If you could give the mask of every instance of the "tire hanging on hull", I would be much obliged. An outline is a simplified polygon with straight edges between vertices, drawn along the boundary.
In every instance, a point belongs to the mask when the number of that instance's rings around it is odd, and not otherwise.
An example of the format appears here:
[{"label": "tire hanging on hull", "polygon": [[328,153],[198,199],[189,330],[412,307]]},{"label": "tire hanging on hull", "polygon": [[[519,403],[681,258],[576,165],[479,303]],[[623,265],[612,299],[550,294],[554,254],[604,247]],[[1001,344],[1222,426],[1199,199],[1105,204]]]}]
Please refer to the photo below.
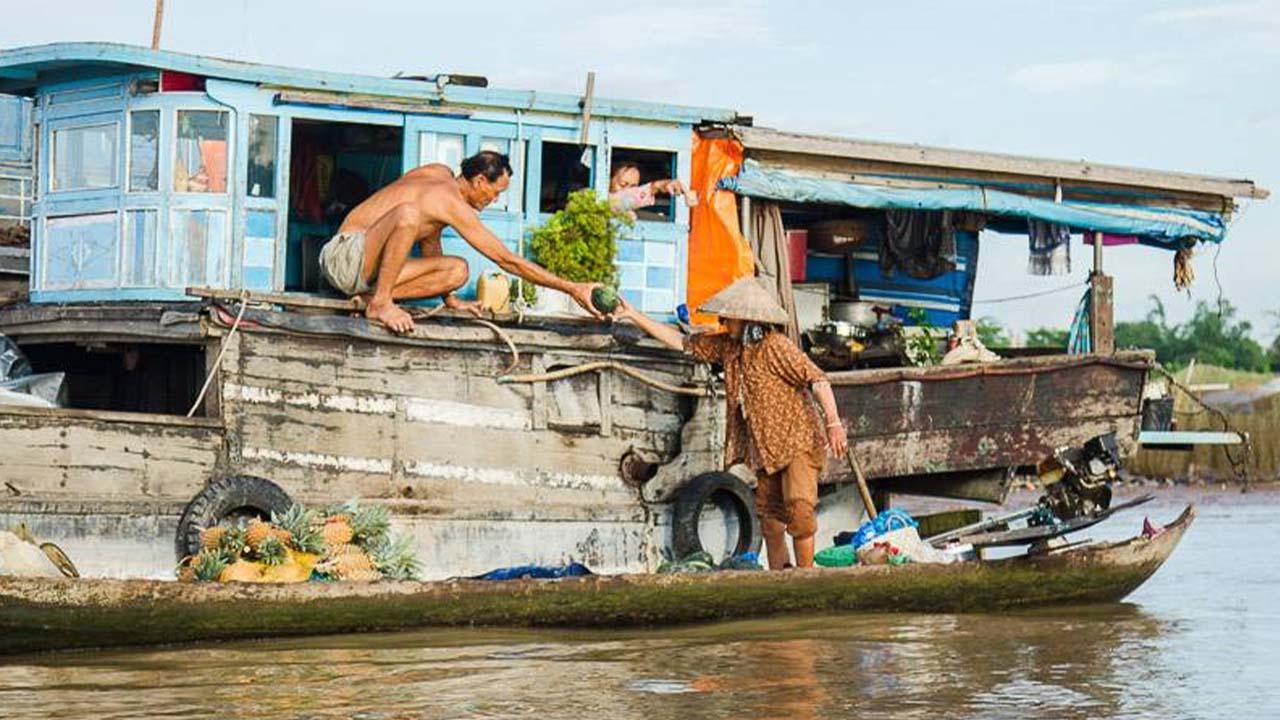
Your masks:
[{"label": "tire hanging on hull", "polygon": [[185,509],[178,524],[175,542],[175,551],[179,562],[185,557],[197,555],[201,551],[200,534],[206,528],[230,520],[234,521],[256,516],[268,521],[273,513],[282,514],[292,508],[293,502],[289,495],[276,484],[266,479],[252,476],[233,476],[212,481],[192,499]]},{"label": "tire hanging on hull", "polygon": [[754,493],[742,480],[728,472],[711,472],[697,476],[682,488],[676,498],[673,520],[673,543],[672,547],[674,559],[679,560],[698,552],[706,552],[699,534],[699,525],[703,508],[709,502],[726,501],[733,509],[738,521],[738,537],[730,556],[737,556],[749,552],[759,552],[762,542],[761,524],[755,510]]}]

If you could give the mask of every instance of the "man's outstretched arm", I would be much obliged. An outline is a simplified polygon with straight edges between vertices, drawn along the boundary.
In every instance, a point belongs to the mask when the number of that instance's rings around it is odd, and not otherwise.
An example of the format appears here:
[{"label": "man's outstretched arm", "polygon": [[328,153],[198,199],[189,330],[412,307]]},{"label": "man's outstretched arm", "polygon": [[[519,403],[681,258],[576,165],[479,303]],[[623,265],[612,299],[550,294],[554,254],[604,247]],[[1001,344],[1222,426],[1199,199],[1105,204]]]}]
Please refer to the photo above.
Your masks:
[{"label": "man's outstretched arm", "polygon": [[537,264],[510,251],[502,241],[480,221],[477,212],[464,205],[451,210],[450,224],[470,245],[487,258],[493,261],[503,270],[538,285],[569,294],[581,306],[597,318],[602,316],[591,306],[590,293],[597,284],[571,282],[554,274]]}]

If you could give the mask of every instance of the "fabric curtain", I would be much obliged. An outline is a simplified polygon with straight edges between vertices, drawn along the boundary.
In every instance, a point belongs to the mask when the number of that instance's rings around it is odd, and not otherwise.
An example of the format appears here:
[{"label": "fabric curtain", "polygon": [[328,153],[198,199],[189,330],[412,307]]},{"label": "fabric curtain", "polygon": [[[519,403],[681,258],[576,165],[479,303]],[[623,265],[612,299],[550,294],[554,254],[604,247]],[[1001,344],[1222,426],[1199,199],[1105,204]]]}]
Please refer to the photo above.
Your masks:
[{"label": "fabric curtain", "polygon": [[799,343],[798,321],[791,279],[786,233],[783,225],[780,207],[776,202],[761,201],[751,204],[751,224],[750,241],[756,261],[758,275],[767,279],[769,287],[774,290],[775,297],[790,317],[786,333],[794,342]]}]

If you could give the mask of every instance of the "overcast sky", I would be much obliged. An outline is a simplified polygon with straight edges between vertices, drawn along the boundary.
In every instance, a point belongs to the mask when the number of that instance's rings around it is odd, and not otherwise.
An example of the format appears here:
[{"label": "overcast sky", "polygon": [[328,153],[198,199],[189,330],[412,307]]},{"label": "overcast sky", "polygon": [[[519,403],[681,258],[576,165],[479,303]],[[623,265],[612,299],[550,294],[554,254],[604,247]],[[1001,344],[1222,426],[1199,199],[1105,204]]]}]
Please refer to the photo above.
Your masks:
[{"label": "overcast sky", "polygon": [[[1049,156],[1252,179],[1280,191],[1280,0],[1184,2],[1145,0],[1010,0],[855,2],[788,0],[613,3],[552,1],[427,3],[419,0],[168,0],[163,45],[169,49],[255,61],[385,76],[398,72],[479,72],[498,86],[580,93],[587,70],[596,70],[598,95],[732,108],[755,116],[757,124],[874,139]],[[1280,309],[1278,242],[1280,201],[1245,201],[1216,263],[1222,290],[1268,342],[1280,328],[1271,313]],[[71,40],[149,43],[153,0],[44,0],[5,3],[0,46],[9,47]],[[1213,249],[1196,257],[1197,279],[1190,298],[1172,290],[1172,254],[1142,248],[1117,248],[1108,252],[1107,270],[1116,276],[1117,319],[1138,319],[1151,307],[1146,296],[1158,293],[1176,320],[1187,316],[1197,299],[1217,300]],[[1074,278],[1027,277],[1025,239],[984,235],[976,299],[1001,298],[1083,282],[1091,259],[1083,246],[1074,245]],[[1000,316],[1010,327],[1066,326],[1078,296],[1074,291],[1025,301],[976,307],[975,314]]]}]

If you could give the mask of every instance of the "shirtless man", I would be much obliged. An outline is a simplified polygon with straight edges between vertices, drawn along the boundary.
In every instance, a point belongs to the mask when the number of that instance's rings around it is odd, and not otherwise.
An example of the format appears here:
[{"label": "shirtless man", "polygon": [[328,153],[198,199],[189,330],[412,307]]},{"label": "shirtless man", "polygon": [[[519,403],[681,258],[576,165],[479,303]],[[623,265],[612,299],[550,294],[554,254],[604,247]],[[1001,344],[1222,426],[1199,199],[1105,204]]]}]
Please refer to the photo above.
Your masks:
[{"label": "shirtless man", "polygon": [[[600,317],[589,301],[594,284],[570,282],[511,252],[480,220],[477,212],[492,203],[509,185],[512,172],[507,156],[487,150],[464,160],[456,178],[445,164],[431,164],[416,168],[363,201],[348,214],[337,234],[323,246],[320,256],[321,271],[331,285],[350,296],[364,299],[368,319],[379,321],[395,333],[407,333],[415,327],[411,316],[393,301],[441,296],[446,307],[475,311],[479,304],[462,301],[451,293],[468,282],[470,268],[463,258],[442,254],[441,233],[447,225],[503,270],[541,286],[567,293],[593,316]],[[421,245],[421,257],[407,257],[415,241]]]}]

